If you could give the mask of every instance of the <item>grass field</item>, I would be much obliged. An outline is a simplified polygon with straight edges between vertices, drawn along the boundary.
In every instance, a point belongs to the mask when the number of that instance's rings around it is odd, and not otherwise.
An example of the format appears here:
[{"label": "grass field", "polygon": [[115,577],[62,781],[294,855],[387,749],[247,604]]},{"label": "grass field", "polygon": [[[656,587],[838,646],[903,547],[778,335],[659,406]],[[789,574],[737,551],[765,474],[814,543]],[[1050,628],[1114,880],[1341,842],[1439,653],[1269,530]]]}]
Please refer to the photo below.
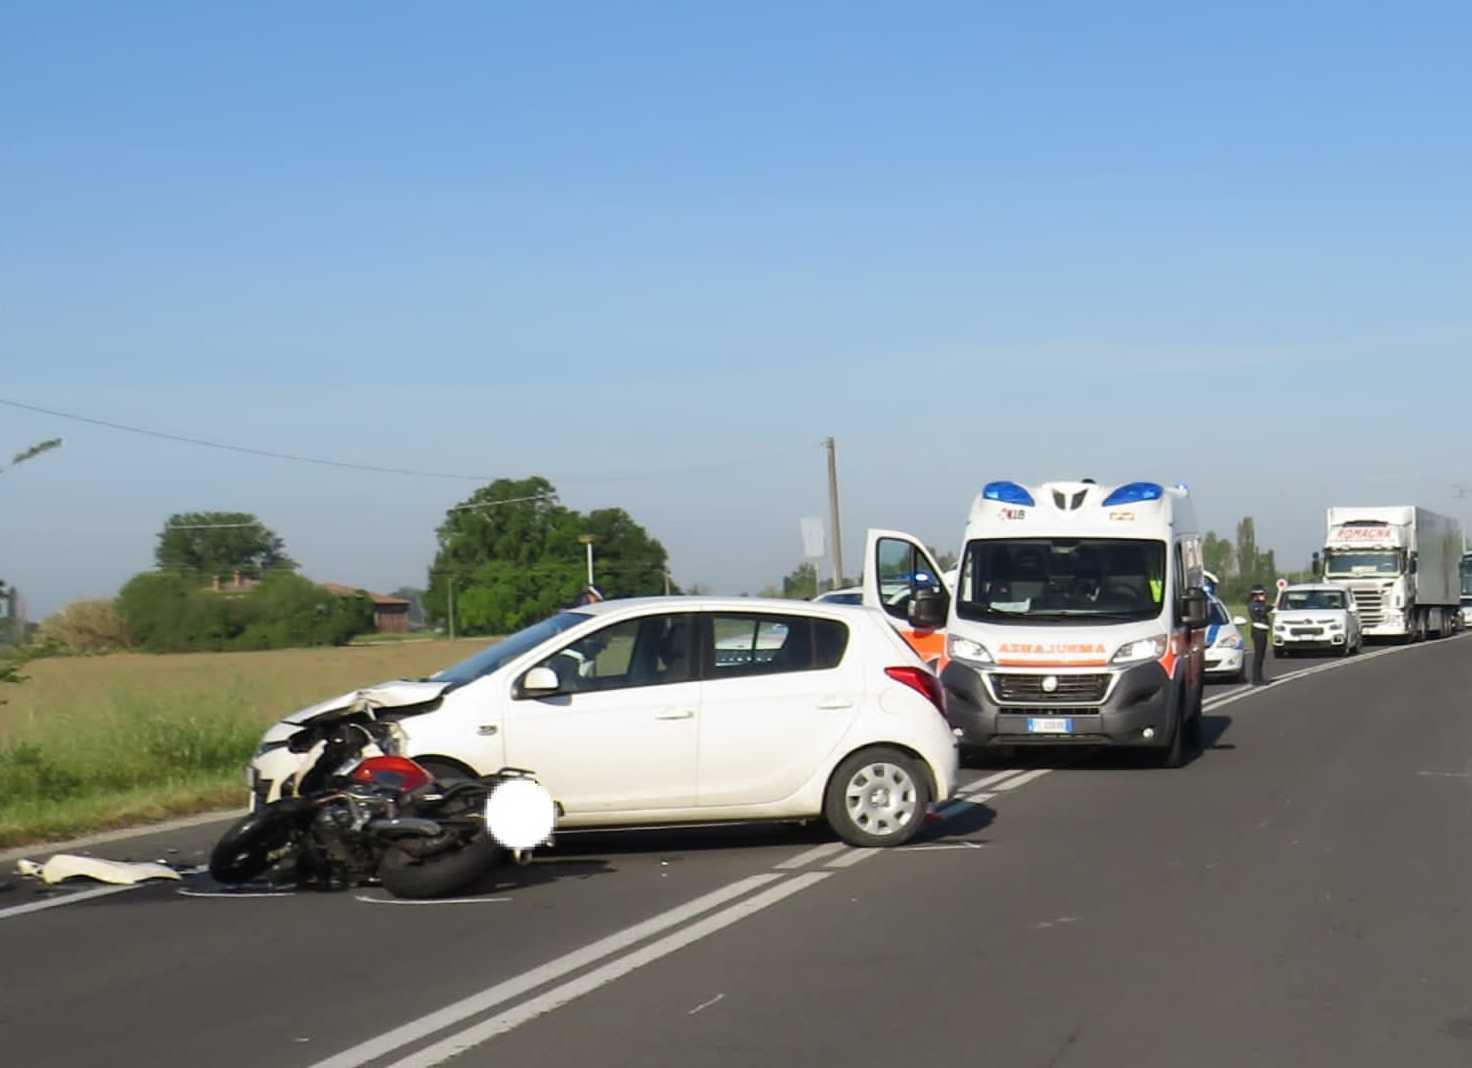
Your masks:
[{"label": "grass field", "polygon": [[0,847],[143,823],[192,812],[244,804],[243,770],[265,726],[296,708],[363,686],[393,678],[426,676],[484,646],[489,639],[393,643],[364,647],[154,656],[135,654],[41,660],[24,665],[25,684],[0,689],[0,781]]}]

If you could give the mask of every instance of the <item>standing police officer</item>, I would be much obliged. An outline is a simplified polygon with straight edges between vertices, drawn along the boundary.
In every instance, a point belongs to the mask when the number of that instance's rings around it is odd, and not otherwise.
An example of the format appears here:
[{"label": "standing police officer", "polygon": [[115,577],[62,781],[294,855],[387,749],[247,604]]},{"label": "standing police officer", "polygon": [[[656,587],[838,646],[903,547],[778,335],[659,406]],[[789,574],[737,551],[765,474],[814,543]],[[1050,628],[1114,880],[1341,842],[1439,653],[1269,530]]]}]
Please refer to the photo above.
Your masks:
[{"label": "standing police officer", "polygon": [[1266,601],[1266,590],[1260,583],[1251,588],[1248,608],[1252,631],[1253,653],[1251,683],[1255,686],[1265,685],[1266,681],[1263,675],[1263,664],[1270,636],[1270,610]]}]

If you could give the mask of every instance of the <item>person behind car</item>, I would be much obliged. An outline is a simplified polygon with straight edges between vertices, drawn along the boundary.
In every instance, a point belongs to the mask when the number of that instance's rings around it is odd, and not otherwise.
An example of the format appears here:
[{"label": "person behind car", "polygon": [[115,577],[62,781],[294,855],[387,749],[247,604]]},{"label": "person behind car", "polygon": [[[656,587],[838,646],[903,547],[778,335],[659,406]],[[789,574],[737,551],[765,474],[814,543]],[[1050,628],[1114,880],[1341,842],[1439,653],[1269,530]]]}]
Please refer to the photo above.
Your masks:
[{"label": "person behind car", "polygon": [[1266,598],[1266,590],[1260,583],[1251,588],[1248,609],[1252,632],[1253,646],[1253,654],[1251,680],[1252,685],[1259,686],[1266,684],[1263,672],[1263,666],[1270,635],[1270,610]]}]

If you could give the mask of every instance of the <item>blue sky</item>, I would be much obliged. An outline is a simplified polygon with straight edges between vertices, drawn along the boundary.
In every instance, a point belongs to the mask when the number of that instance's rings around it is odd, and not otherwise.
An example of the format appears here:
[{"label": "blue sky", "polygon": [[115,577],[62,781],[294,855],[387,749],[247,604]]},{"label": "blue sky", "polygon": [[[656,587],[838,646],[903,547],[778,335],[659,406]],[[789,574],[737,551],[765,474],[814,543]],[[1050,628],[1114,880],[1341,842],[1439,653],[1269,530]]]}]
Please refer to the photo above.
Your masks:
[{"label": "blue sky", "polygon": [[[800,556],[797,518],[825,508],[820,437],[838,436],[849,561],[864,525],[904,527],[951,546],[978,485],[995,476],[1188,480],[1207,523],[1224,530],[1251,511],[1265,540],[1296,561],[1314,545],[1326,503],[1411,501],[1455,511],[1450,484],[1467,480],[1460,397],[1472,386],[1472,138],[1467,137],[1472,11],[1463,5],[1248,4],[1199,12],[1174,4],[603,4],[536,11],[491,5],[263,4],[232,10],[179,3],[9,9],[0,57],[0,397],[199,436],[363,462],[498,475],[549,474],[573,506],[625,505],[672,548],[677,579],[737,592],[766,585]],[[66,448],[0,476],[0,574],[27,589],[34,613],[113,588],[149,560],[153,532],[170,511],[212,507],[257,511],[316,576],[385,587],[422,581],[438,516],[474,485],[349,473],[194,450],[0,408],[0,453],[59,432]],[[1311,447],[1333,432],[1356,444],[1357,457]]]}]

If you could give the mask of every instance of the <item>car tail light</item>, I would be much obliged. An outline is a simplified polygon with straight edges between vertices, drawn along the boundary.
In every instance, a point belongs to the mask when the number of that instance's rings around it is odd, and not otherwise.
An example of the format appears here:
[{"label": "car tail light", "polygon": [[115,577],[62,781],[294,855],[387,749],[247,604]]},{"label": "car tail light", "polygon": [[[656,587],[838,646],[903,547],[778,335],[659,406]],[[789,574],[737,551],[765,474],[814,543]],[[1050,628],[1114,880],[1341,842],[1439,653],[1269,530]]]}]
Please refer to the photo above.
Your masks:
[{"label": "car tail light", "polygon": [[940,683],[937,677],[927,669],[919,667],[886,667],[885,672],[889,677],[910,687],[925,696],[935,707],[937,711],[944,715],[943,697]]},{"label": "car tail light", "polygon": [[376,787],[401,791],[407,793],[433,783],[433,777],[421,766],[411,759],[398,756],[378,756],[365,759],[354,770],[351,776],[354,781],[372,785]]}]

